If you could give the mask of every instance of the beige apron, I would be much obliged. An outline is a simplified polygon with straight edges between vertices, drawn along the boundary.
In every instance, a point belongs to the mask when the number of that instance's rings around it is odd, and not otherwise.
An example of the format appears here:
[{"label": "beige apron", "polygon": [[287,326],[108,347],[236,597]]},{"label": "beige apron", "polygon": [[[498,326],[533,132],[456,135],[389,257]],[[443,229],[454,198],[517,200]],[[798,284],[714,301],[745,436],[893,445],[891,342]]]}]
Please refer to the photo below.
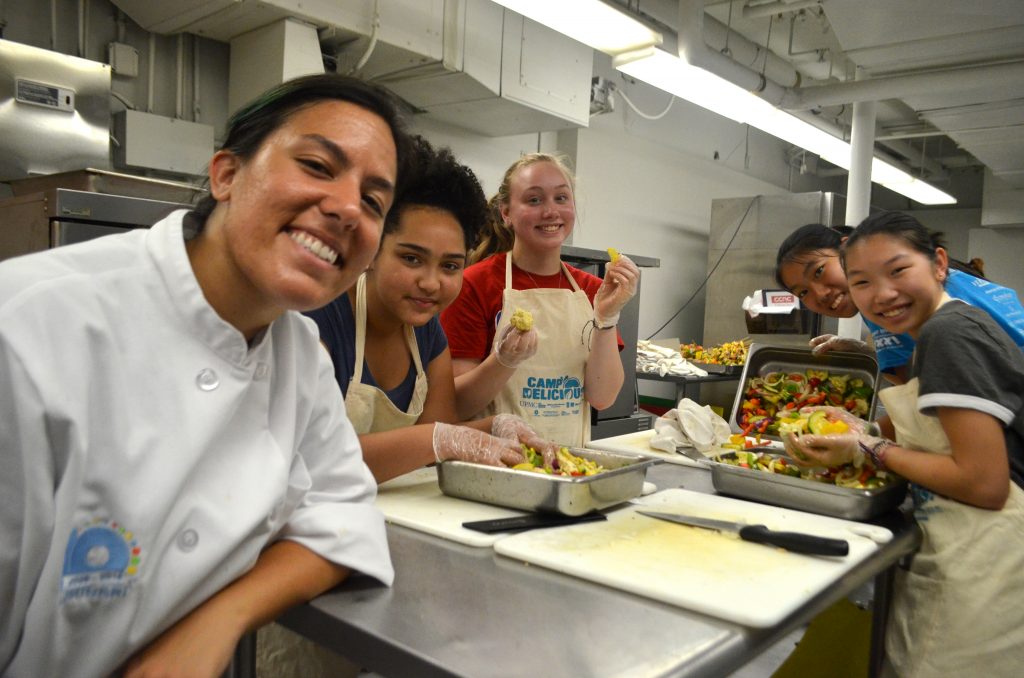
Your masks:
[{"label": "beige apron", "polygon": [[415,384],[408,411],[404,412],[397,407],[382,389],[361,382],[363,368],[366,331],[365,273],[358,278],[356,289],[356,306],[354,315],[356,330],[355,364],[345,399],[346,412],[354,427],[357,434],[386,431],[415,424],[422,413],[428,389],[427,378],[421,362],[418,346],[413,327],[404,325],[405,338],[416,372]]},{"label": "beige apron", "polygon": [[[1024,676],[1024,491],[1011,481],[1009,498],[1001,511],[984,510],[940,496],[913,484],[915,516],[923,532],[923,542],[908,571],[898,571],[886,645],[889,667],[903,678],[930,676]],[[919,381],[915,378],[906,384],[880,390],[878,394],[896,429],[896,442],[902,447],[950,456],[951,447],[938,418],[918,412]]]},{"label": "beige apron", "polygon": [[534,355],[519,365],[489,407],[491,413],[511,413],[522,417],[544,438],[566,446],[582,446],[590,439],[590,409],[583,392],[585,368],[590,351],[587,325],[593,318],[593,308],[585,292],[581,290],[563,262],[562,270],[572,287],[572,291],[563,289],[542,289],[516,290],[512,288],[512,260],[510,252],[506,258],[506,270],[501,317],[502,326],[507,323],[516,308],[522,308],[533,313],[534,327],[538,334],[538,349]]}]

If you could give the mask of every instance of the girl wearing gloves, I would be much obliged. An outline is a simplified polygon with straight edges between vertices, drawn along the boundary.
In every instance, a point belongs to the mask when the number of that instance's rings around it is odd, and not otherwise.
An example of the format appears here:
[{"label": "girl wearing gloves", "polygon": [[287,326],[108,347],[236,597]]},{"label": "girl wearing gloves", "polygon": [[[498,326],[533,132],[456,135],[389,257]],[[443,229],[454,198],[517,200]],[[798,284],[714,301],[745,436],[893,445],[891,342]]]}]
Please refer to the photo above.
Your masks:
[{"label": "girl wearing gloves", "polygon": [[[842,244],[853,231],[849,226],[829,227],[819,224],[809,224],[794,231],[780,246],[777,254],[776,277],[779,284],[797,295],[803,304],[812,311],[829,317],[848,318],[856,315],[857,309],[852,300],[846,277],[839,262],[839,252]],[[988,312],[1020,347],[1024,347],[1024,311],[1014,291],[978,277],[978,272],[965,264],[951,260],[946,289],[948,294]],[[892,374],[897,384],[907,381],[907,367],[914,345],[914,338],[904,333],[894,334],[865,316],[881,371]],[[816,354],[833,350],[871,353],[872,349],[861,340],[825,335],[810,340]],[[941,241],[935,236],[935,247],[941,246]],[[914,218],[903,215],[908,221]]]},{"label": "girl wearing gloves", "polygon": [[[489,435],[495,433],[510,435],[507,423],[492,430],[491,419],[473,423],[478,430],[448,426],[458,418],[450,352],[437,315],[459,295],[468,250],[475,245],[487,214],[487,202],[473,171],[457,162],[448,149],[436,150],[424,139],[416,137],[405,179],[385,220],[380,250],[354,288],[324,307],[308,313],[319,325],[321,340],[335,367],[335,376],[345,398],[346,410],[359,437],[365,460],[379,483],[438,460],[455,459],[497,465],[523,462],[517,436],[508,439]],[[537,447],[536,436],[524,432]]]},{"label": "girl wearing gloves", "polygon": [[[591,405],[599,410],[613,403],[625,378],[618,353],[621,343],[615,330],[620,310],[635,293],[640,270],[624,255],[608,266],[604,280],[564,264],[559,256],[562,244],[572,232],[576,217],[572,174],[557,157],[536,152],[520,158],[507,171],[497,194],[492,200],[492,218],[501,219],[495,226],[514,233],[511,251],[490,256],[466,269],[464,291],[440,317],[450,343],[461,419],[495,411],[519,415],[544,438],[563,445],[580,446],[589,439]],[[532,314],[533,326],[512,324],[513,315],[519,308]]]},{"label": "girl wearing gloves", "polygon": [[375,489],[313,323],[295,311],[318,308],[348,289],[374,257],[407,144],[389,95],[355,79],[320,74],[286,82],[239,110],[228,123],[226,141],[209,162],[210,196],[192,211],[176,211],[149,229],[139,229],[0,263],[0,539],[0,673],[5,676],[222,675],[240,636],[343,581],[355,569],[389,584],[393,577],[382,516],[373,505]]},{"label": "girl wearing gloves", "polygon": [[949,296],[943,288],[948,272],[948,256],[921,224],[897,213],[885,213],[868,218],[845,243],[842,257],[854,303],[866,317],[894,334],[907,333],[917,341],[910,367],[910,382],[878,392],[895,428],[895,442],[866,433],[864,424],[850,418],[851,434],[789,437],[786,447],[799,463],[836,466],[867,454],[878,464],[910,480],[923,542],[908,571],[900,573],[886,643],[887,656],[896,674],[903,676],[964,675],[1017,676],[1024,661],[1024,527],[1024,355],[988,314]]}]

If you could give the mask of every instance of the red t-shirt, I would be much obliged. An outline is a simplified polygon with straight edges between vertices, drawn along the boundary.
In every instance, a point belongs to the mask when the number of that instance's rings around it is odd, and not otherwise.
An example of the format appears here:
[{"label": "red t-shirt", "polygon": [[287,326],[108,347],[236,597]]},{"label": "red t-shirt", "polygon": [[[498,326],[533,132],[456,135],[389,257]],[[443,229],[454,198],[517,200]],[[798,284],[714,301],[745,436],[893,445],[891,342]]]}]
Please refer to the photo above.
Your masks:
[{"label": "red t-shirt", "polygon": [[[490,353],[501,312],[505,282],[506,253],[500,253],[491,256],[467,268],[464,273],[463,286],[459,296],[440,316],[442,325],[448,340],[452,358],[482,360]],[[572,290],[571,284],[561,272],[553,275],[540,275],[527,273],[512,264],[512,284],[514,289],[523,290],[546,288]],[[592,305],[596,293],[602,282],[600,278],[567,264],[568,270],[577,284],[587,295]],[[620,350],[625,346],[618,337]]]}]

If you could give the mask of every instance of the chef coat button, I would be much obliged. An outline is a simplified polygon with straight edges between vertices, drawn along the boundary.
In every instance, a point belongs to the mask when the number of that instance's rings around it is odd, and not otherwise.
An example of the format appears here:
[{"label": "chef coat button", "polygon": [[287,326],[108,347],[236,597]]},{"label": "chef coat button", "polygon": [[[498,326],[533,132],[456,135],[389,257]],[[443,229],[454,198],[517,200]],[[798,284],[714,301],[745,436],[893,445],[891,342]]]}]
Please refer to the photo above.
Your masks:
[{"label": "chef coat button", "polygon": [[257,363],[255,370],[254,376],[256,380],[261,380],[266,378],[269,372],[269,366],[265,363]]},{"label": "chef coat button", "polygon": [[193,550],[197,546],[199,538],[197,532],[193,529],[190,528],[185,530],[178,535],[177,542],[178,548],[183,551],[188,552]]},{"label": "chef coat button", "polygon": [[208,367],[199,372],[196,378],[196,383],[199,388],[204,391],[211,391],[215,389],[219,386],[219,378],[216,372]]}]

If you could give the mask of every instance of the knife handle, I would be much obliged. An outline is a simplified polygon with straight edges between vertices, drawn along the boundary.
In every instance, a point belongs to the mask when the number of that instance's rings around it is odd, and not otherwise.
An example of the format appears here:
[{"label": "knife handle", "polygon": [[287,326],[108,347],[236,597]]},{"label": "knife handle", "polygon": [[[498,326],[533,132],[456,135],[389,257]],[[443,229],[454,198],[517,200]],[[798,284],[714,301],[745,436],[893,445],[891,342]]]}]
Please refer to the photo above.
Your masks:
[{"label": "knife handle", "polygon": [[765,525],[749,525],[740,529],[739,534],[741,539],[752,542],[776,546],[792,552],[815,555],[832,556],[846,556],[849,552],[849,543],[845,540],[828,538],[793,532],[777,531],[769,530]]}]

